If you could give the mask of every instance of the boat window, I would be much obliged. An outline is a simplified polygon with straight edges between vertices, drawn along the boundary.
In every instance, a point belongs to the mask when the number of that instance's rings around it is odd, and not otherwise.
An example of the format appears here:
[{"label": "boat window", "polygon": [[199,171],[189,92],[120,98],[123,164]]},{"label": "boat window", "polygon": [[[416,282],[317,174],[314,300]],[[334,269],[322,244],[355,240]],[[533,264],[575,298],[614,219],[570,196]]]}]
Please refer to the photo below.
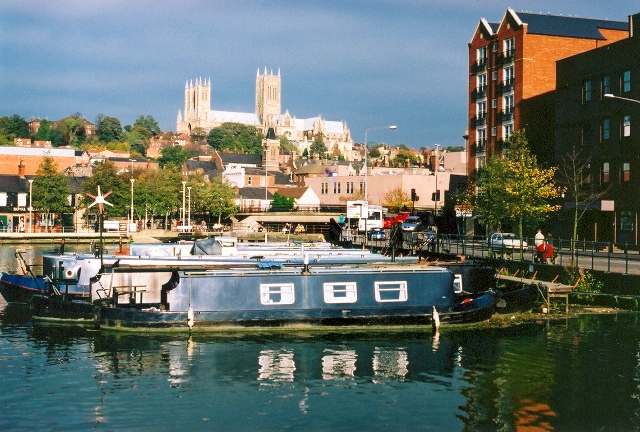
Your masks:
[{"label": "boat window", "polygon": [[375,283],[375,297],[377,302],[395,302],[406,301],[408,297],[407,288],[407,281],[380,281]]},{"label": "boat window", "polygon": [[354,282],[341,282],[339,283],[327,283],[323,284],[324,298],[325,303],[331,304],[340,303],[355,303],[357,300],[357,284]]},{"label": "boat window", "polygon": [[293,304],[295,300],[294,289],[294,285],[291,283],[287,284],[260,284],[260,288],[261,304],[266,305],[284,305]]},{"label": "boat window", "polygon": [[455,274],[454,277],[454,283],[453,281],[454,289],[454,293],[459,294],[463,292],[463,286],[462,275],[460,274]]}]

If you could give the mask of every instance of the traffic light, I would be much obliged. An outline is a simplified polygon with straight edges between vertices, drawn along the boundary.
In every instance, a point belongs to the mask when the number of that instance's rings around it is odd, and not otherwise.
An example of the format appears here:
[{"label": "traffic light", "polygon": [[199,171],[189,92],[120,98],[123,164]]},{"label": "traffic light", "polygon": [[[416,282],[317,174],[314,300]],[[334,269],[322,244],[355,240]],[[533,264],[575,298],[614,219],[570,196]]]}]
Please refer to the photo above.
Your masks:
[{"label": "traffic light", "polygon": [[416,201],[416,193],[415,189],[411,189],[411,201]]},{"label": "traffic light", "polygon": [[440,201],[440,191],[438,190],[437,189],[435,193],[432,193],[432,201]]}]

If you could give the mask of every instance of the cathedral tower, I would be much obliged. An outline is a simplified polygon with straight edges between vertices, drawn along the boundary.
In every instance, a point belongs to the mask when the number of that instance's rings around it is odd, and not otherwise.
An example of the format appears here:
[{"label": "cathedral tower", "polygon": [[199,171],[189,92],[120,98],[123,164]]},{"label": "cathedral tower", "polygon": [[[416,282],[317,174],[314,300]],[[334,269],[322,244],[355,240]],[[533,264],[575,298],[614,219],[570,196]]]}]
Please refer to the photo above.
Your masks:
[{"label": "cathedral tower", "polygon": [[193,128],[200,127],[206,129],[208,128],[208,120],[211,107],[210,103],[211,87],[210,80],[205,79],[203,84],[202,78],[195,79],[195,84],[187,82],[185,86],[185,101],[184,122],[188,124],[189,134]]},{"label": "cathedral tower", "polygon": [[256,82],[256,113],[260,118],[264,126],[268,126],[272,116],[277,116],[281,114],[281,80],[279,68],[276,76],[272,73],[267,73],[266,66],[262,75],[258,68]]},{"label": "cathedral tower", "polygon": [[270,127],[265,138],[262,142],[262,148],[263,152],[262,163],[266,171],[279,171],[280,142],[275,133],[274,129]]}]

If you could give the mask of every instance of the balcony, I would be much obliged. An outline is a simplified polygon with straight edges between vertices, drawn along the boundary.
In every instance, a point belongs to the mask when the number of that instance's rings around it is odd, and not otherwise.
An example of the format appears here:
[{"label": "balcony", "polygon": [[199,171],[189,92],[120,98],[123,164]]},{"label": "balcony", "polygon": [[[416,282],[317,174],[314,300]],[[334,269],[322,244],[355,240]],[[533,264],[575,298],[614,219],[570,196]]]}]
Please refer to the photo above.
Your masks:
[{"label": "balcony", "polygon": [[472,95],[475,100],[478,100],[486,97],[486,86],[476,88],[473,92],[473,95]]},{"label": "balcony", "polygon": [[472,123],[471,127],[474,128],[478,126],[482,126],[486,124],[486,113],[480,113],[480,114],[472,118]]},{"label": "balcony", "polygon": [[499,112],[499,122],[508,122],[513,120],[513,107],[508,107],[508,108],[504,110]]},{"label": "balcony", "polygon": [[471,67],[471,73],[474,74],[486,70],[486,59],[482,59],[475,62]]}]

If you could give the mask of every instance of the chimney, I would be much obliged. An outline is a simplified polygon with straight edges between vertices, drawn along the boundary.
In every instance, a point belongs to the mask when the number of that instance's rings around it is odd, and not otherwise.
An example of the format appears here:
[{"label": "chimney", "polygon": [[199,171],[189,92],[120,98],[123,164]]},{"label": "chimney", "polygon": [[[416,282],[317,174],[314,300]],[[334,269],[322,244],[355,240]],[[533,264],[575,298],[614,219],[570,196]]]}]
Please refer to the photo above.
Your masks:
[{"label": "chimney", "polygon": [[18,166],[18,174],[20,178],[25,178],[25,166],[23,161],[21,159]]}]

